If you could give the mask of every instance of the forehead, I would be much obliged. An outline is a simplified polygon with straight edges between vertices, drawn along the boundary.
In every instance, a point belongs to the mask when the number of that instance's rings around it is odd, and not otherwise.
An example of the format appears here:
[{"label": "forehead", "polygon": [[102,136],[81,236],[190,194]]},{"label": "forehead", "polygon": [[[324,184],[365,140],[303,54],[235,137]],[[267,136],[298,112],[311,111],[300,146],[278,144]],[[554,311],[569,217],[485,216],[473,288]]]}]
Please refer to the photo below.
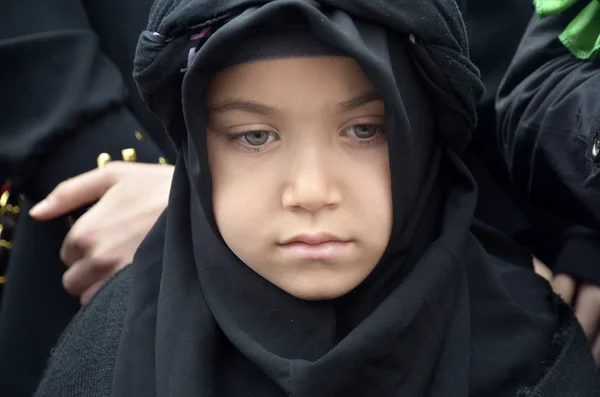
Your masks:
[{"label": "forehead", "polygon": [[206,100],[210,104],[231,99],[232,97],[253,98],[284,103],[294,102],[294,99],[306,101],[308,97],[315,103],[343,100],[345,98],[374,90],[372,84],[353,58],[334,56],[320,56],[262,60],[246,63],[227,69],[213,76],[210,82],[206,95]]}]

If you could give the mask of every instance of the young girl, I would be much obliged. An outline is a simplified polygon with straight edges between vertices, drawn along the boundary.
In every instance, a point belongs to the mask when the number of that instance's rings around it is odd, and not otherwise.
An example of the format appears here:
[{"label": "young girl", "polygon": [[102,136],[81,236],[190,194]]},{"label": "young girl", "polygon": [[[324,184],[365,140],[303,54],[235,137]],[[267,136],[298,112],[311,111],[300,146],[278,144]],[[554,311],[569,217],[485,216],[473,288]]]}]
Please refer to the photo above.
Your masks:
[{"label": "young girl", "polygon": [[136,78],[148,105],[160,116],[179,150],[169,207],[141,247],[133,264],[105,287],[65,333],[38,391],[39,396],[83,395],[88,396],[512,396],[597,395],[595,367],[581,331],[567,307],[557,303],[548,285],[532,272],[530,255],[509,244],[491,229],[472,221],[477,189],[467,165],[459,156],[475,124],[474,107],[482,86],[467,56],[465,34],[456,4],[446,1],[415,1],[374,2],[281,0],[257,4],[253,1],[174,1],[156,3],[150,17],[152,33],[143,34],[137,53]]}]

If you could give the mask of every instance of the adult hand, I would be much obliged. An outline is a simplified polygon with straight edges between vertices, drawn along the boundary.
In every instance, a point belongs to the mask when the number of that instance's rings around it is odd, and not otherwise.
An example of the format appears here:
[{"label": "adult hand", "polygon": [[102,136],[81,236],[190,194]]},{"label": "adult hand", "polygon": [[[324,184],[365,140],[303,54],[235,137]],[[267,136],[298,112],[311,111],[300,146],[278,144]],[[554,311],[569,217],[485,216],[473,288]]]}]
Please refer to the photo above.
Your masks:
[{"label": "adult hand", "polygon": [[134,254],[143,239],[166,207],[174,168],[173,166],[123,162],[109,162],[105,167],[93,170],[63,182],[56,187],[48,196],[30,211],[30,216],[39,221],[48,221],[64,215],[91,203],[96,203],[74,223],[62,246],[60,254],[62,260],[68,268],[63,277],[63,285],[67,292],[80,298],[81,304],[86,304],[111,276],[132,262]]},{"label": "adult hand", "polygon": [[575,277],[564,273],[554,275],[548,267],[536,258],[534,256],[534,268],[536,273],[550,282],[553,289],[556,294],[560,295],[565,302],[572,306],[579,321],[591,345],[596,363],[600,365],[600,286],[595,284],[581,281]]},{"label": "adult hand", "polygon": [[595,284],[579,280],[575,277],[565,273],[554,276],[551,283],[554,290],[562,299],[573,307],[576,315],[590,343],[596,363],[600,365],[600,339],[599,335],[600,327],[600,286]]}]

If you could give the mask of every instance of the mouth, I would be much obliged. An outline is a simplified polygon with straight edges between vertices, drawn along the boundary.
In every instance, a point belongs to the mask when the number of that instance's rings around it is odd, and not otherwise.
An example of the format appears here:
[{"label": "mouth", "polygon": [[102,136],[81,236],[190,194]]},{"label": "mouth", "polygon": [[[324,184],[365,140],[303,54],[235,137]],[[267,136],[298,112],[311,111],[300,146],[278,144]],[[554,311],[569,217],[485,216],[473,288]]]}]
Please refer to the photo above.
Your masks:
[{"label": "mouth", "polygon": [[325,233],[317,233],[313,234],[300,234],[278,245],[286,253],[300,260],[331,260],[344,254],[353,242],[351,240],[347,240],[331,234]]}]

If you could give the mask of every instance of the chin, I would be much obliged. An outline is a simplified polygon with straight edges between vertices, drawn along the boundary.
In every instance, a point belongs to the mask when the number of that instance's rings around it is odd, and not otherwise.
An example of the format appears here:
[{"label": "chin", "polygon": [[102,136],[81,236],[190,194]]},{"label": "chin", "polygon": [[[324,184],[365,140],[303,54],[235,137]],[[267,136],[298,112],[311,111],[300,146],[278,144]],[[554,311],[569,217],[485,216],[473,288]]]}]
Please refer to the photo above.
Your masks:
[{"label": "chin", "polygon": [[349,283],[348,280],[331,280],[326,282],[322,279],[304,280],[288,284],[284,283],[279,284],[278,287],[296,298],[308,301],[320,301],[336,299],[348,293],[358,286],[360,282],[353,282]]}]

